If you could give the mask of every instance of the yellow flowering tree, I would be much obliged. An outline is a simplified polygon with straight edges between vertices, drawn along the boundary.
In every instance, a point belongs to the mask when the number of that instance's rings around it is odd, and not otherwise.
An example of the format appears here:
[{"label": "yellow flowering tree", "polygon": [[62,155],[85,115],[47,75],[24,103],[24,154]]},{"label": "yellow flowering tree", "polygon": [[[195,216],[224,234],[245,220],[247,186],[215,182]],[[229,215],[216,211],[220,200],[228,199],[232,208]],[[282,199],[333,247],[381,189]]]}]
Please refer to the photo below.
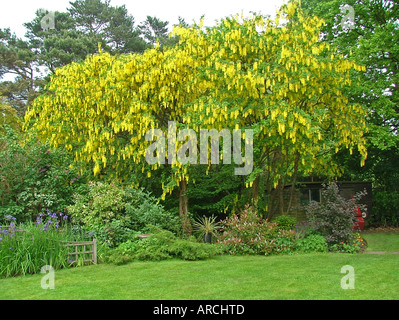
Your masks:
[{"label": "yellow flowering tree", "polygon": [[280,190],[300,173],[305,175],[315,171],[336,174],[338,169],[329,164],[331,155],[342,148],[357,149],[366,157],[363,135],[365,129],[363,108],[349,102],[342,90],[351,83],[351,69],[362,69],[327,44],[319,41],[321,21],[315,17],[307,17],[292,3],[282,8],[279,17],[286,19],[284,24],[259,16],[243,19],[237,17],[225,18],[215,27],[205,28],[200,24],[187,28],[177,27],[173,33],[181,38],[178,46],[161,50],[157,47],[140,54],[123,55],[115,57],[100,52],[81,63],[74,63],[57,70],[50,83],[47,92],[37,99],[26,115],[26,127],[37,132],[43,139],[48,139],[53,147],[62,147],[74,154],[76,165],[84,169],[91,166],[95,175],[122,180],[136,172],[146,172],[150,178],[152,170],[164,169],[167,162],[171,171],[170,180],[163,185],[164,193],[171,192],[175,187],[179,188],[180,202],[179,209],[185,232],[190,234],[191,226],[188,215],[187,185],[190,180],[190,164],[174,161],[175,153],[169,149],[165,154],[165,161],[149,163],[145,158],[152,141],[147,134],[153,130],[160,146],[175,146],[177,150],[187,140],[173,141],[161,132],[173,129],[192,129],[199,137],[201,129],[231,130],[242,129],[252,130],[254,154],[253,171],[247,178],[248,187],[252,186],[254,199],[258,198],[260,178],[264,179],[267,191]]},{"label": "yellow flowering tree", "polygon": [[[366,130],[365,119],[366,114],[363,107],[350,102],[345,95],[345,88],[352,84],[351,70],[361,71],[365,69],[339,53],[327,43],[319,41],[323,21],[315,17],[305,16],[293,1],[279,11],[275,22],[258,16],[243,20],[238,17],[225,19],[216,27],[204,30],[199,27],[190,29],[181,28],[175,31],[181,37],[181,47],[197,60],[204,60],[201,64],[201,78],[212,91],[208,94],[202,96],[193,106],[191,114],[187,114],[185,120],[196,124],[197,130],[201,127],[228,128],[249,128],[254,130],[254,169],[247,182],[252,188],[254,202],[258,197],[261,177],[268,194],[275,198],[275,202],[269,199],[269,214],[273,212],[271,207],[274,202],[283,214],[283,187],[290,182],[295,186],[296,177],[300,174],[304,176],[316,173],[337,177],[341,172],[332,161],[332,155],[342,149],[357,150],[361,153],[363,163],[367,155],[363,134]],[[279,20],[286,21],[280,24]]]}]

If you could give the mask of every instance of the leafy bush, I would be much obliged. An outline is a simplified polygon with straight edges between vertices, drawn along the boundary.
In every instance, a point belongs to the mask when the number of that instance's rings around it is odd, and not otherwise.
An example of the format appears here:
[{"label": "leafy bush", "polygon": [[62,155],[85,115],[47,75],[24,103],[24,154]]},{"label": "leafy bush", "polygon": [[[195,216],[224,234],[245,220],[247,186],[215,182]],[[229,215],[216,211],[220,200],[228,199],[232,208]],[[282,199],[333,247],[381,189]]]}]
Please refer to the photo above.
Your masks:
[{"label": "leafy bush", "polygon": [[216,246],[211,244],[201,243],[196,242],[183,239],[178,239],[173,243],[169,249],[169,253],[174,257],[185,260],[190,260],[190,261],[207,259],[217,255],[221,254],[221,250]]},{"label": "leafy bush", "polygon": [[359,204],[359,201],[366,192],[361,192],[354,195],[352,199],[344,199],[339,193],[338,187],[336,183],[332,183],[327,186],[324,186],[322,193],[322,202],[311,201],[306,208],[306,212],[314,230],[318,232],[325,237],[329,246],[343,242],[345,242],[350,239],[352,232],[353,224],[356,218],[355,214],[357,206],[364,210],[365,210],[364,206]]},{"label": "leafy bush", "polygon": [[279,229],[277,223],[269,222],[259,217],[253,209],[247,206],[240,214],[236,214],[222,221],[221,223],[223,231],[218,241],[219,245],[229,254],[259,254],[266,255],[274,253],[283,253],[292,252],[294,243],[294,232]]},{"label": "leafy bush", "polygon": [[297,240],[295,246],[295,250],[301,252],[305,253],[320,252],[324,252],[322,253],[328,252],[328,247],[326,239],[323,236],[315,234],[311,234],[311,235],[305,237]]},{"label": "leafy bush", "polygon": [[99,182],[89,182],[88,192],[85,194],[74,194],[74,204],[68,207],[68,212],[73,219],[86,225],[104,225],[115,219],[121,219],[123,216],[123,211],[125,203],[123,201],[123,197],[124,193],[122,189],[113,184],[106,184]]},{"label": "leafy bush", "polygon": [[143,239],[136,238],[132,240],[129,240],[119,245],[117,248],[110,250],[105,260],[106,262],[116,264],[123,264],[137,260],[146,260],[157,261],[175,258],[186,260],[201,260],[206,259],[221,253],[221,251],[216,245],[200,243],[176,237],[172,232],[158,229],[156,232],[147,238]]},{"label": "leafy bush", "polygon": [[279,229],[288,231],[290,230],[294,230],[297,223],[296,217],[295,219],[294,217],[287,215],[281,215],[272,220],[274,221],[273,222],[277,223]]},{"label": "leafy bush", "polygon": [[110,247],[115,247],[133,237],[139,233],[147,233],[149,229],[148,226],[153,225],[176,233],[180,228],[180,220],[178,215],[174,215],[165,210],[157,201],[154,197],[142,190],[130,189],[123,189],[117,185],[98,182],[90,182],[87,193],[76,194],[74,204],[68,207],[68,213],[70,213],[75,222],[83,224],[86,228],[95,233],[96,238],[102,243],[106,244]]},{"label": "leafy bush", "polygon": [[164,209],[162,205],[158,204],[158,200],[142,189],[136,189],[128,188],[125,192],[124,198],[126,215],[131,222],[131,228],[145,233],[149,232],[151,228],[150,226],[155,226],[161,229],[168,230],[177,233],[181,231],[181,220],[177,214],[174,214]]},{"label": "leafy bush", "polygon": [[74,170],[69,167],[72,161],[69,155],[61,151],[51,151],[48,145],[38,142],[33,137],[23,143],[21,136],[16,134],[11,128],[6,127],[6,134],[0,136],[0,223],[5,221],[1,218],[8,215],[15,216],[19,222],[27,222],[32,220],[47,208],[56,212],[63,212],[67,206],[71,204],[73,199],[73,194],[80,191],[84,186],[84,179]]}]

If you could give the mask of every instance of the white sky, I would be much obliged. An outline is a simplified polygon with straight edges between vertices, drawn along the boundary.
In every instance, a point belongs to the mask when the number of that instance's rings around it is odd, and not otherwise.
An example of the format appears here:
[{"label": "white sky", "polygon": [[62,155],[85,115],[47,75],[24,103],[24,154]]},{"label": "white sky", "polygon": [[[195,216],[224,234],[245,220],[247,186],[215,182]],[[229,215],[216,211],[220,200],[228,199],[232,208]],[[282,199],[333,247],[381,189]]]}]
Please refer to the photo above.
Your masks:
[{"label": "white sky", "polygon": [[[285,0],[188,0],[143,0],[111,0],[111,5],[116,6],[125,5],[128,11],[135,19],[135,26],[145,20],[147,15],[154,16],[164,21],[169,21],[171,26],[178,22],[178,16],[182,16],[189,24],[194,20],[198,22],[201,16],[205,14],[205,25],[213,25],[215,20],[219,20],[224,17],[242,12],[247,16],[251,11],[259,13],[274,15],[276,11]],[[0,19],[0,29],[9,28],[20,37],[23,37],[26,31],[22,23],[33,21],[36,10],[42,8],[51,11],[58,11],[65,12],[67,7],[70,7],[70,0],[1,0]]]}]

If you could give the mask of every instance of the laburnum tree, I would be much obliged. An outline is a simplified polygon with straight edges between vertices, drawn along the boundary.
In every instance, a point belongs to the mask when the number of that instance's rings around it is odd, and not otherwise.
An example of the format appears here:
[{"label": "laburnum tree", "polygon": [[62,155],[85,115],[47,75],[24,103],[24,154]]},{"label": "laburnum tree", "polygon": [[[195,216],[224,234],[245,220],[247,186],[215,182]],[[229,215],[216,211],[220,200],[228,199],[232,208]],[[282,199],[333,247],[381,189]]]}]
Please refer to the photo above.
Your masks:
[{"label": "laburnum tree", "polygon": [[[332,156],[341,149],[349,149],[351,154],[355,148],[360,153],[362,165],[367,155],[363,134],[366,130],[365,121],[366,114],[362,106],[350,102],[344,90],[353,83],[351,70],[364,71],[364,67],[347,58],[327,43],[320,41],[320,31],[324,22],[316,17],[305,16],[295,3],[293,2],[281,9],[274,22],[258,16],[241,21],[237,18],[223,20],[217,27],[204,31],[197,28],[176,30],[181,38],[181,45],[194,59],[205,61],[201,66],[201,77],[212,90],[212,94],[202,95],[199,101],[194,104],[192,114],[186,114],[186,122],[197,123],[196,131],[201,127],[228,128],[249,128],[254,130],[254,169],[247,182],[252,187],[254,203],[258,199],[261,185],[270,197],[267,202],[269,218],[277,209],[282,213],[289,211],[293,197],[283,209],[283,189],[289,182],[294,187],[298,175],[306,176],[312,173],[335,177],[342,173],[332,160]],[[281,25],[279,20],[286,20]]]},{"label": "laburnum tree", "polygon": [[[165,160],[148,164],[145,158],[152,141],[148,141],[148,133],[153,132],[161,146],[191,149],[187,145],[188,134],[172,142],[166,131],[180,132],[190,128],[199,138],[201,129],[240,130],[245,145],[252,144],[254,152],[252,173],[245,178],[248,187],[252,187],[254,201],[259,197],[260,181],[270,195],[276,194],[280,200],[282,188],[299,174],[308,174],[314,171],[337,175],[338,171],[330,162],[331,155],[343,148],[352,149],[357,148],[365,160],[366,154],[363,138],[365,114],[361,106],[350,103],[341,90],[351,84],[350,70],[363,68],[338,53],[328,44],[319,41],[322,21],[315,17],[306,16],[292,3],[283,7],[279,15],[285,24],[255,15],[249,18],[232,17],[223,19],[214,27],[204,28],[201,23],[188,28],[177,27],[173,33],[181,39],[177,46],[160,50],[159,46],[140,54],[113,56],[103,53],[89,57],[83,63],[74,63],[57,70],[51,81],[46,94],[38,97],[26,116],[26,127],[50,142],[52,146],[65,148],[75,155],[76,165],[83,169],[92,168],[96,176],[120,180],[139,172],[146,172],[150,178],[152,170],[163,170],[168,173],[163,182],[164,195],[179,187],[179,210],[185,233],[191,232],[187,194],[191,167],[201,162],[195,159],[185,164],[175,160],[175,149],[165,151]],[[246,139],[244,129],[253,131],[253,140]],[[194,152],[196,158],[200,152]]]}]

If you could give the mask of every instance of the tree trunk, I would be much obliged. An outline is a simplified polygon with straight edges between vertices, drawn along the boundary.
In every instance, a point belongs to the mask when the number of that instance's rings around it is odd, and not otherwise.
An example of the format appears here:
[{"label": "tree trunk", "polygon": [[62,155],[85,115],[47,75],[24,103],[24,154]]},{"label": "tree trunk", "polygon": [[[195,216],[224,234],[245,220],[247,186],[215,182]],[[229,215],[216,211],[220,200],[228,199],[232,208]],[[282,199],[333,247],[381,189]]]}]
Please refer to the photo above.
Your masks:
[{"label": "tree trunk", "polygon": [[280,179],[277,189],[278,195],[278,204],[280,216],[284,214],[284,184],[282,180]]},{"label": "tree trunk", "polygon": [[297,152],[295,160],[294,170],[294,174],[291,188],[289,202],[287,210],[288,215],[291,209],[293,200],[293,196],[295,191],[297,176],[298,169],[300,157],[300,153],[298,152]]},{"label": "tree trunk", "polygon": [[258,202],[259,194],[260,176],[259,174],[253,182],[252,189],[252,206],[253,204],[256,208]]},{"label": "tree trunk", "polygon": [[179,182],[179,215],[182,221],[182,223],[183,231],[184,235],[189,236],[192,234],[192,225],[190,219],[188,215],[189,212],[188,207],[188,198],[186,194],[187,190],[187,181],[183,180]]}]

